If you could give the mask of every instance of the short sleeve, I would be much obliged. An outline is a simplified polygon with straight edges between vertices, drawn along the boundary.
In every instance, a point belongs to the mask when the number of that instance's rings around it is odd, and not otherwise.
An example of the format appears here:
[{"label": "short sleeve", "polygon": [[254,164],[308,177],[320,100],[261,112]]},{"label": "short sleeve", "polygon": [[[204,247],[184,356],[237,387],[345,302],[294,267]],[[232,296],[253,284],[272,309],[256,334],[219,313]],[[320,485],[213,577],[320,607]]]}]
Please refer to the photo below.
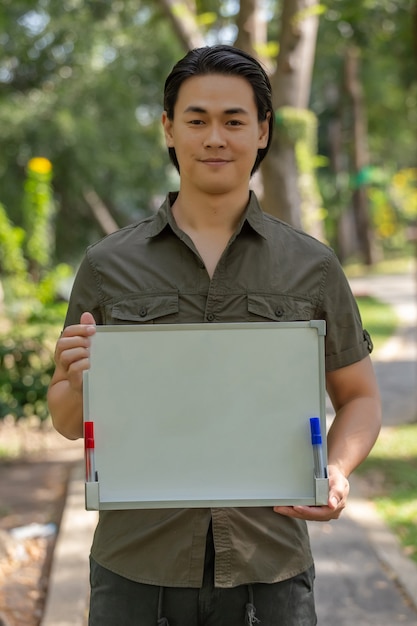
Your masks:
[{"label": "short sleeve", "polygon": [[91,312],[97,324],[103,324],[100,303],[99,278],[93,267],[87,252],[77,272],[71,292],[65,323],[65,327],[69,325],[79,324],[82,312]]},{"label": "short sleeve", "polygon": [[355,299],[350,286],[336,255],[332,252],[328,260],[327,272],[325,272],[322,288],[321,307],[322,318],[326,320],[326,370],[329,371],[350,365],[364,358],[371,353],[373,346],[369,333],[363,328],[361,316]]}]

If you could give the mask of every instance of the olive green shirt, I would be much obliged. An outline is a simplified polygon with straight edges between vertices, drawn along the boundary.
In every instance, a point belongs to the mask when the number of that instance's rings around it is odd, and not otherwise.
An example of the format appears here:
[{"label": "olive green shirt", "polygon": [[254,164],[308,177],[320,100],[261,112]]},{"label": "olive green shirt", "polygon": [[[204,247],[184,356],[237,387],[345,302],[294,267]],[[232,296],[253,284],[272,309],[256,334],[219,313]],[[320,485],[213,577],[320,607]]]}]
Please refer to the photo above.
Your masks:
[{"label": "olive green shirt", "polygon": [[[325,345],[327,371],[340,368],[365,358],[371,350],[370,338],[363,329],[358,309],[340,265],[333,251],[313,238],[262,212],[252,191],[247,209],[220,259],[211,280],[191,239],[177,227],[170,208],[177,195],[171,193],[155,215],[115,232],[89,248],[76,276],[65,325],[79,323],[81,312],[90,311],[98,324],[142,324],[286,321],[324,319],[327,325]],[[101,565],[127,578],[144,583],[166,586],[199,587],[202,581],[206,536],[211,518],[216,552],[215,586],[226,587],[260,582],[271,583],[293,577],[311,566],[312,560],[306,524],[302,521],[278,515],[270,507],[234,508],[101,511],[92,547],[92,556]],[[248,462],[257,463],[258,450]]]}]

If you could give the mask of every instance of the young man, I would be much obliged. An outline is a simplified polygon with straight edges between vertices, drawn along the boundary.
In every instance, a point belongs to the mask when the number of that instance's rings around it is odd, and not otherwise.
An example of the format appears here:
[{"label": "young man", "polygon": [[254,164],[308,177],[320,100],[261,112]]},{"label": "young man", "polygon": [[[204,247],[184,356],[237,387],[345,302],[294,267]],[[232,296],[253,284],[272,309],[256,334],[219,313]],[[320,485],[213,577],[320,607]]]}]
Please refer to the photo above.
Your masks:
[{"label": "young man", "polygon": [[175,65],[166,82],[162,122],[170,157],[180,173],[180,192],[169,194],[161,209],[153,216],[113,234],[89,248],[76,277],[63,333],[56,347],[56,368],[49,391],[49,405],[56,429],[68,438],[82,437],[82,372],[89,367],[89,342],[97,324],[236,322],[325,319],[327,323],[326,350],[326,385],[336,413],[328,438],[330,492],[328,506],[102,511],[91,551],[91,587],[90,626],[152,626],[156,623],[183,626],[240,626],[259,622],[264,626],[311,626],[316,623],[313,589],[314,569],[305,520],[325,521],[338,518],[345,506],[349,489],[348,476],[371,450],[380,427],[379,396],[370,359],[371,343],[362,326],[356,304],[334,253],[316,240],[263,213],[249,187],[251,176],[267,153],[272,136],[273,112],[269,79],[258,62],[239,50],[225,45],[193,50]]}]

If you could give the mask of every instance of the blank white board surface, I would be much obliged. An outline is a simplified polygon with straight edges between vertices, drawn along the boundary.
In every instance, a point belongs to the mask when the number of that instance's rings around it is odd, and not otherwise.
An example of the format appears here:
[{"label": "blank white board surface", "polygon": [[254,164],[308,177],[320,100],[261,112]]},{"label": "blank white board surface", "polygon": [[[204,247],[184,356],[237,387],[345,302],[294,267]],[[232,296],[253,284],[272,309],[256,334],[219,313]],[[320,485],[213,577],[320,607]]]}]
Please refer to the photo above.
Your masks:
[{"label": "blank white board surface", "polygon": [[325,504],[327,496],[327,479],[317,480],[314,473],[314,459],[310,433],[309,417],[320,416],[323,435],[323,451],[326,459],[325,424],[324,342],[325,321],[306,322],[226,324],[100,326],[92,339],[89,371],[84,374],[84,420],[94,422],[96,481],[86,483],[86,508],[93,509],[155,508],[222,506],[262,506],[276,504]]}]

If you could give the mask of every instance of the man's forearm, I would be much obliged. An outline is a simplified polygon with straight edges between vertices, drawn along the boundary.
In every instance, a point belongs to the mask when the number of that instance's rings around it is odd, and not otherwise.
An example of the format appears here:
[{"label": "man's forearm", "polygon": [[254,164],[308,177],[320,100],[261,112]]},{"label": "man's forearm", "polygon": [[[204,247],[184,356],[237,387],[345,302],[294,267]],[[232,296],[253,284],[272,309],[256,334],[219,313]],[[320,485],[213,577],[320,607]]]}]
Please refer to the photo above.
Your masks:
[{"label": "man's forearm", "polygon": [[68,380],[62,380],[51,385],[48,391],[48,404],[54,427],[57,431],[65,437],[72,440],[83,437],[83,400],[82,391],[78,392],[71,388]]},{"label": "man's forearm", "polygon": [[360,397],[352,400],[338,411],[329,431],[327,440],[328,444],[328,464],[337,466],[347,478],[359,464],[367,457],[377,438],[381,424],[381,415],[379,399],[372,397]]}]

